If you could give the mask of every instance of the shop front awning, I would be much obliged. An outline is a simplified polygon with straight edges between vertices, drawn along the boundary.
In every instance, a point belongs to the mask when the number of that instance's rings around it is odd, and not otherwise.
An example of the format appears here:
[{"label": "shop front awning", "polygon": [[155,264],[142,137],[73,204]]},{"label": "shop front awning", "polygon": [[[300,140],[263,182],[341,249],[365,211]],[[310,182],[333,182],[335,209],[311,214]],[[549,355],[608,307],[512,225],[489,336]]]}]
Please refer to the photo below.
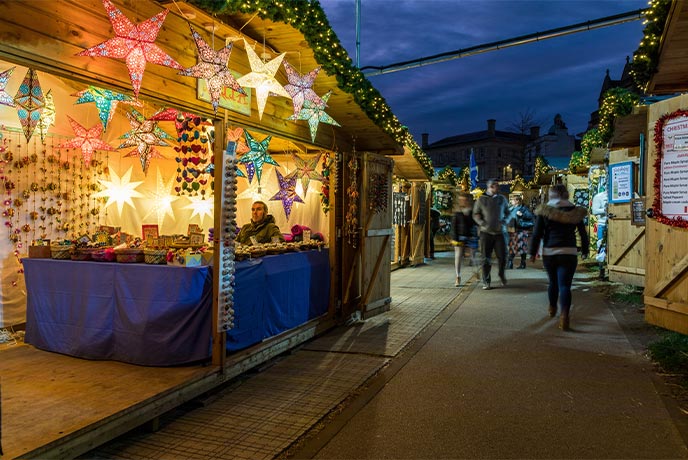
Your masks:
[{"label": "shop front awning", "polygon": [[669,94],[688,91],[688,1],[673,1],[671,7],[664,33],[661,39],[660,52],[657,70],[648,84],[647,94]]}]

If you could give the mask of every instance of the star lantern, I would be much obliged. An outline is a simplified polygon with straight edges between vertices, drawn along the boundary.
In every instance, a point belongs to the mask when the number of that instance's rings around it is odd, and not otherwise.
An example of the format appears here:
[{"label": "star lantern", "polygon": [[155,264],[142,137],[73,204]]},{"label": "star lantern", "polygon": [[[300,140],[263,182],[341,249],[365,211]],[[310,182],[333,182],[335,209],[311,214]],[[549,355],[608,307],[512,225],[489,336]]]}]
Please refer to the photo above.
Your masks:
[{"label": "star lantern", "polygon": [[260,185],[260,183],[264,164],[271,164],[275,166],[280,166],[270,155],[267,150],[272,136],[268,136],[259,142],[254,139],[248,131],[245,131],[245,135],[250,151],[242,156],[239,162],[246,166],[249,182],[252,182],[254,172]]},{"label": "star lantern", "polygon": [[275,79],[275,75],[279,69],[286,53],[281,54],[265,64],[249,44],[244,39],[246,51],[251,69],[251,72],[239,78],[238,83],[243,87],[254,88],[256,92],[256,100],[259,112],[259,117],[261,120],[267,99],[270,94],[289,98],[290,96],[283,86]]},{"label": "star lantern", "polygon": [[227,140],[230,141],[235,142],[235,155],[241,155],[245,153],[250,151],[250,149],[246,143],[244,135],[244,129],[239,127],[235,128],[229,127],[226,134]]},{"label": "star lantern", "polygon": [[29,141],[41,117],[45,104],[45,100],[36,71],[30,68],[19,88],[14,100],[15,105],[26,140]]},{"label": "star lantern", "polygon": [[146,63],[150,62],[180,70],[184,68],[154,43],[169,10],[165,10],[139,24],[134,24],[109,0],[102,0],[115,33],[114,37],[100,44],[85,50],[76,55],[81,56],[106,57],[124,59],[128,68],[135,97],[138,98],[139,92]]},{"label": "star lantern", "polygon": [[213,162],[211,130],[211,123],[204,121],[199,117],[191,117],[184,120],[178,139],[179,145],[174,148],[177,153],[175,159],[178,163],[175,190],[179,196],[183,194],[193,196],[200,195],[204,197],[211,194],[214,183],[214,176],[208,168]]},{"label": "star lantern", "polygon": [[164,181],[159,168],[156,168],[156,174],[157,178],[156,183],[156,190],[152,194],[150,198],[151,205],[148,212],[142,219],[144,222],[150,216],[155,215],[159,227],[162,227],[162,223],[167,215],[174,220],[174,213],[171,204],[180,198],[172,194],[174,183],[174,178],[170,178],[168,182]]},{"label": "star lantern", "polygon": [[119,139],[126,139],[116,148],[137,147],[124,157],[138,156],[144,173],[147,173],[148,167],[152,158],[161,158],[163,157],[155,147],[158,146],[169,146],[168,140],[175,139],[158,127],[156,121],[147,120],[138,112],[132,109],[132,113],[127,113],[126,115],[130,122],[131,130],[119,137]]},{"label": "star lantern", "polygon": [[181,136],[184,126],[184,121],[189,118],[192,119],[199,116],[189,112],[182,112],[174,108],[165,108],[155,113],[155,114],[148,118],[149,120],[158,121],[174,121],[176,131],[178,136]]},{"label": "star lantern", "polygon": [[80,104],[94,102],[99,113],[99,117],[105,131],[114,114],[118,104],[121,103],[141,107],[143,104],[129,96],[106,89],[90,86],[86,89],[71,95],[78,98],[75,104]]},{"label": "star lantern", "polygon": [[140,198],[144,196],[141,193],[135,190],[139,185],[143,183],[142,181],[131,182],[132,167],[130,167],[124,175],[119,177],[112,167],[109,170],[111,180],[97,179],[105,188],[105,189],[93,195],[96,197],[107,197],[106,208],[112,204],[116,204],[120,218],[121,216],[124,204],[135,207],[132,198]]},{"label": "star lantern", "polygon": [[0,72],[0,104],[12,107],[16,106],[15,105],[14,100],[5,90],[7,84],[9,79],[16,67],[12,67],[7,70]]},{"label": "star lantern", "polygon": [[199,216],[201,225],[206,216],[212,219],[214,210],[214,201],[209,199],[205,199],[205,197],[189,197],[190,203],[182,209],[188,209],[192,210],[192,213],[188,220],[192,220],[197,214]]},{"label": "star lantern", "polygon": [[304,101],[308,100],[313,104],[318,105],[324,105],[322,99],[316,94],[312,88],[314,81],[318,74],[320,67],[312,70],[303,76],[298,73],[289,63],[285,61],[284,64],[289,84],[283,86],[292,98],[294,116],[298,116],[303,107]]},{"label": "star lantern", "polygon": [[232,49],[233,43],[229,44],[217,52],[207,44],[200,35],[195,31],[193,27],[189,24],[192,36],[197,46],[199,60],[197,64],[187,69],[182,70],[178,75],[188,76],[205,79],[211,98],[212,105],[216,116],[220,97],[225,87],[227,87],[245,96],[246,94],[233,75],[227,65]]},{"label": "star lantern", "polygon": [[42,141],[44,141],[47,135],[49,127],[54,125],[55,120],[56,116],[56,112],[52,90],[49,90],[45,96],[45,105],[39,121],[37,125],[40,135]]},{"label": "star lantern", "polygon": [[320,159],[322,153],[318,153],[312,160],[305,160],[292,152],[292,156],[296,164],[296,169],[289,175],[297,179],[300,179],[303,190],[304,197],[306,196],[308,191],[310,180],[324,181],[322,174],[317,172],[316,169],[319,163]]},{"label": "star lantern", "polygon": [[58,145],[58,148],[81,148],[84,165],[88,168],[95,150],[102,150],[115,151],[113,147],[100,139],[103,132],[103,126],[99,123],[88,129],[85,128],[69,116],[67,116],[75,136],[74,138]]},{"label": "star lantern", "polygon": [[275,170],[279,185],[279,190],[269,201],[281,201],[288,222],[289,219],[294,201],[295,202],[303,203],[303,201],[295,191],[297,177],[289,176],[283,177],[278,170]]},{"label": "star lantern", "polygon": [[330,96],[331,96],[331,92],[329,92],[322,96],[323,105],[318,105],[314,104],[309,100],[305,100],[303,107],[298,116],[291,115],[287,120],[307,120],[309,125],[312,141],[315,141],[319,123],[325,123],[336,126],[342,126],[329,115],[325,111],[326,106]]}]

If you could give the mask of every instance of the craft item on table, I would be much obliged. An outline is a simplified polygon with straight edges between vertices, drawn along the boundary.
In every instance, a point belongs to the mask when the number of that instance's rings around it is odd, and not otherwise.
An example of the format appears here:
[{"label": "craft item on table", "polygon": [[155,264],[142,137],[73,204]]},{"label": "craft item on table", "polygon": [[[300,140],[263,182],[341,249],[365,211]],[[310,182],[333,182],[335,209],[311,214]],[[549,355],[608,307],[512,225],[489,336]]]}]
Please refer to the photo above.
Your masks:
[{"label": "craft item on table", "polygon": [[303,76],[292,67],[286,60],[283,65],[286,71],[289,84],[285,85],[285,89],[292,98],[293,110],[294,116],[298,116],[306,100],[316,105],[323,105],[324,103],[320,97],[316,94],[312,88],[315,79],[319,73],[320,67],[315,68]]},{"label": "craft item on table", "polygon": [[94,251],[91,255],[92,260],[97,261],[108,262],[112,262],[116,260],[116,255],[113,247],[107,247],[105,248],[101,248],[100,250]]},{"label": "craft item on table", "polygon": [[116,110],[117,105],[120,103],[140,107],[144,105],[130,96],[94,86],[89,86],[88,88],[73,94],[78,99],[74,104],[94,103],[98,111],[100,120],[103,126],[105,132],[108,124],[110,122]]},{"label": "craft item on table", "polygon": [[291,96],[279,82],[275,79],[275,75],[279,69],[286,53],[283,53],[266,63],[260,58],[246,40],[244,40],[245,48],[251,69],[251,72],[239,78],[238,83],[243,87],[254,88],[256,93],[256,99],[260,120],[263,114],[267,99],[269,95],[286,97],[290,98]]},{"label": "craft item on table", "polygon": [[69,240],[63,240],[61,241],[52,242],[50,246],[51,250],[51,257],[54,259],[58,259],[63,260],[70,259],[72,247],[74,246],[73,242]]},{"label": "craft item on table", "polygon": [[29,141],[39,121],[45,105],[45,99],[40,84],[37,73],[34,69],[29,69],[16,94],[14,100],[15,105],[26,140]]},{"label": "craft item on table", "polygon": [[303,203],[303,201],[299,195],[295,192],[296,182],[296,178],[289,176],[283,177],[277,169],[275,169],[279,185],[279,190],[269,201],[281,201],[288,222],[292,208],[294,202]]},{"label": "craft item on table", "polygon": [[67,116],[75,136],[70,140],[62,143],[57,146],[59,149],[68,148],[76,148],[81,149],[84,166],[89,167],[93,155],[95,150],[104,150],[113,151],[116,149],[100,139],[104,128],[101,124],[97,124],[88,129],[84,127],[69,116]]},{"label": "craft item on table", "polygon": [[140,88],[147,61],[153,63],[180,70],[184,68],[154,43],[169,10],[165,9],[156,15],[139,24],[134,24],[109,0],[102,0],[116,36],[98,45],[77,53],[78,56],[106,57],[124,59],[128,68],[134,94],[138,98]]},{"label": "craft item on table", "polygon": [[148,248],[148,247],[144,249],[144,262],[148,264],[167,264],[167,255],[170,251],[166,248]]},{"label": "craft item on table", "polygon": [[117,263],[143,263],[145,260],[144,249],[138,247],[133,248],[114,248]]},{"label": "craft item on table", "polygon": [[94,194],[95,197],[107,197],[106,208],[113,204],[117,204],[118,213],[121,216],[124,203],[135,208],[132,198],[141,198],[144,196],[135,189],[144,181],[131,182],[132,166],[120,177],[114,170],[114,168],[109,167],[110,180],[97,179],[105,188],[101,191]]},{"label": "craft item on table", "polygon": [[214,168],[208,169],[214,162],[211,132],[208,128],[211,124],[198,117],[184,119],[177,140],[179,145],[173,148],[178,153],[174,160],[178,163],[177,168],[176,184],[174,188],[177,195],[202,196],[211,195],[214,187],[214,177],[211,170],[214,174]]},{"label": "craft item on table", "polygon": [[263,140],[259,142],[254,139],[248,131],[245,131],[245,137],[250,150],[239,159],[239,163],[246,165],[249,183],[252,182],[254,172],[259,184],[260,184],[264,164],[271,164],[278,167],[280,165],[272,158],[268,152],[268,147],[271,140],[271,136],[267,136]]},{"label": "craft item on table", "polygon": [[212,106],[216,115],[218,108],[220,96],[226,87],[241,94],[246,94],[233,75],[227,65],[232,49],[233,43],[230,43],[219,51],[217,51],[210,47],[189,23],[191,33],[197,47],[199,60],[197,64],[189,68],[182,70],[179,75],[206,79],[208,90],[210,94]]},{"label": "craft item on table", "polygon": [[0,72],[0,104],[5,105],[11,107],[15,107],[14,99],[7,93],[5,89],[9,79],[16,67],[12,67],[4,71]]},{"label": "craft item on table", "polygon": [[189,267],[202,266],[208,259],[203,257],[204,250],[200,249],[196,250],[188,249],[178,249],[167,253],[166,259],[168,265]]},{"label": "craft item on table", "polygon": [[55,121],[56,117],[56,112],[52,90],[49,90],[45,96],[45,101],[44,108],[38,123],[37,126],[42,141],[45,141],[50,126],[54,126]]},{"label": "craft item on table", "polygon": [[51,258],[51,240],[47,239],[39,239],[33,241],[28,250],[28,254],[29,258]]},{"label": "craft item on table", "polygon": [[132,109],[131,113],[126,114],[132,129],[118,138],[125,139],[117,148],[118,149],[135,146],[137,148],[126,154],[125,157],[138,156],[144,173],[146,174],[152,158],[164,158],[155,147],[158,146],[170,146],[169,142],[175,139],[157,126],[157,121],[147,120],[137,111]]},{"label": "craft item on table", "polygon": [[305,120],[308,122],[312,141],[315,141],[319,123],[324,123],[336,126],[342,126],[329,115],[325,111],[327,103],[332,93],[330,91],[321,97],[323,103],[319,105],[308,100],[305,101],[301,110],[298,115],[293,115],[287,118],[287,120]]},{"label": "craft item on table", "polygon": [[296,165],[294,171],[288,175],[301,181],[304,197],[306,197],[309,188],[310,180],[323,181],[324,179],[322,175],[316,170],[321,157],[322,151],[314,157],[308,160],[303,159],[294,153],[292,153],[292,157]]}]

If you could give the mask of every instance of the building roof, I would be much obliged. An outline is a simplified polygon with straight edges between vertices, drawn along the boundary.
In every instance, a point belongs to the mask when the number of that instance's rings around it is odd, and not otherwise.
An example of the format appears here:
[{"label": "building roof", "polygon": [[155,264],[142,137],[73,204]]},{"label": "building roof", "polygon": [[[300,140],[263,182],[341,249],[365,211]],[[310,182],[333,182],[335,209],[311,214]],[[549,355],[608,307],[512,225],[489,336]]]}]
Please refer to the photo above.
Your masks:
[{"label": "building roof", "polygon": [[426,150],[441,147],[459,144],[466,144],[484,140],[495,139],[521,142],[529,139],[528,136],[517,133],[502,131],[495,131],[493,136],[486,129],[484,131],[469,133],[445,138],[430,144],[425,148]]}]

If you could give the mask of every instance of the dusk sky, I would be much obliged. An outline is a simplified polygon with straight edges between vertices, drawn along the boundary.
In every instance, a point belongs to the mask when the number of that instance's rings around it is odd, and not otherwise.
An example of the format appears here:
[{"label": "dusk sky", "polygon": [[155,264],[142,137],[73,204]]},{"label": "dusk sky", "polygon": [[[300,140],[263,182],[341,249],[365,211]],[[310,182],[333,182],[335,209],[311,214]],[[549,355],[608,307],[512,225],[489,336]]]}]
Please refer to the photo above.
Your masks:
[{"label": "dusk sky", "polygon": [[[534,112],[544,131],[551,126],[555,114],[560,113],[572,134],[585,133],[590,113],[597,109],[597,100],[607,68],[612,79],[619,79],[627,56],[632,57],[642,37],[643,21],[638,21],[565,36],[394,73],[368,77],[374,87],[379,90],[402,124],[408,126],[419,145],[422,133],[428,132],[430,144],[445,137],[486,129],[486,119],[495,118],[497,130],[508,130],[519,118],[519,113]],[[646,0],[361,0],[361,67],[387,65],[596,19],[648,7]],[[351,57],[355,60],[355,0],[321,0],[322,5],[334,30]]]}]

